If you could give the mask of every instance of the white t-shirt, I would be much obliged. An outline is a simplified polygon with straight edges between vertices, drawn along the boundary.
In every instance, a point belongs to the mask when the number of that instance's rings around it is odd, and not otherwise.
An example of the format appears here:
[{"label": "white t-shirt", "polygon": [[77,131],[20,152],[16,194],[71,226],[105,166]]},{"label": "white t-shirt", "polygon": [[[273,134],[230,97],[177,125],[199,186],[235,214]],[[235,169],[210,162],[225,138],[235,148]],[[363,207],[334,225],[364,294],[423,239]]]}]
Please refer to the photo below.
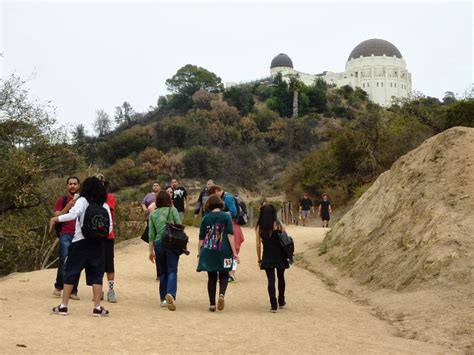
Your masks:
[{"label": "white t-shirt", "polygon": [[[81,240],[85,239],[82,233],[81,226],[82,228],[85,212],[89,204],[85,197],[79,197],[74,206],[71,208],[67,214],[61,215],[58,218],[59,222],[65,222],[70,221],[75,219],[76,221],[75,233],[72,241],[73,243]],[[107,203],[104,203],[103,206],[107,211],[109,215],[109,220],[112,221],[111,211]],[[109,230],[109,234],[113,229],[113,223],[110,223]]]}]

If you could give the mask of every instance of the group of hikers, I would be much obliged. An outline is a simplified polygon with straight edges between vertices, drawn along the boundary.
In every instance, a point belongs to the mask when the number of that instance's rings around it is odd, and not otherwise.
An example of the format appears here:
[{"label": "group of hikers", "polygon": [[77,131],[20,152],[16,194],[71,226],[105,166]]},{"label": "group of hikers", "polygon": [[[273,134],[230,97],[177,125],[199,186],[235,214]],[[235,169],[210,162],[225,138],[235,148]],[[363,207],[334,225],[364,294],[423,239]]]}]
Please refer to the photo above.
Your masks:
[{"label": "group of hikers", "polygon": [[[114,266],[114,221],[115,199],[104,176],[99,174],[85,179],[83,183],[75,176],[67,177],[67,194],[57,199],[50,223],[50,231],[57,230],[60,248],[59,263],[53,294],[62,298],[61,304],[53,308],[53,314],[67,315],[69,299],[78,300],[78,284],[81,272],[85,269],[86,285],[92,286],[94,306],[92,314],[97,317],[108,316],[110,312],[100,305],[104,298],[103,285],[104,273],[108,281],[107,302],[117,303],[114,286],[115,273]],[[236,281],[236,271],[240,262],[239,254],[241,246],[245,239],[241,227],[247,221],[241,222],[243,201],[215,184],[209,179],[200,194],[194,212],[194,218],[202,217],[199,229],[198,262],[196,272],[207,272],[208,278],[207,287],[209,299],[209,312],[223,311],[228,283]],[[156,267],[156,275],[159,286],[160,305],[172,311],[176,310],[179,258],[184,253],[190,254],[187,250],[174,248],[164,242],[169,224],[181,225],[189,205],[187,191],[173,178],[171,184],[163,190],[158,182],[153,183],[151,192],[146,195],[142,202],[142,208],[146,216],[147,226],[142,239],[148,243],[148,258]],[[266,272],[271,311],[275,312],[286,305],[284,272],[293,260],[281,245],[281,234],[286,233],[284,225],[277,219],[277,210],[272,204],[262,203],[255,229],[258,267]],[[301,205],[301,210],[306,212],[307,205]],[[277,278],[278,295],[275,288]]]},{"label": "group of hikers", "polygon": [[[330,216],[332,213],[332,207],[330,202],[328,199],[328,195],[324,193],[318,207],[318,214],[321,218],[322,222],[322,227],[328,228],[329,224]],[[306,226],[308,220],[311,214],[311,213],[315,213],[313,202],[307,193],[304,193],[303,197],[300,202],[299,210],[300,216],[300,220],[301,218],[304,226]]]}]

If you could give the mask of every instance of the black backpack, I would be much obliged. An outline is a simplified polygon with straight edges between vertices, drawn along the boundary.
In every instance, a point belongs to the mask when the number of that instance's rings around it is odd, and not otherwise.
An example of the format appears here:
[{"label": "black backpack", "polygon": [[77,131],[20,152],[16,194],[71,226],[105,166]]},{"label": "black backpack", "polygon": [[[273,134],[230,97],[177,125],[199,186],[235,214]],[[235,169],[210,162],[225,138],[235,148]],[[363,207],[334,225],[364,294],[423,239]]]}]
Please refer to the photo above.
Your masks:
[{"label": "black backpack", "polygon": [[[60,238],[60,233],[62,225],[61,221],[60,223],[59,221],[57,224],[56,222],[54,229],[55,227],[55,233],[58,238]],[[63,196],[62,199],[62,206],[61,210],[64,209],[67,204],[68,197],[67,196]]]},{"label": "black backpack", "polygon": [[107,209],[100,205],[96,203],[90,203],[85,212],[83,222],[81,229],[83,236],[87,239],[94,240],[107,239],[109,234],[110,220],[109,215]]},{"label": "black backpack", "polygon": [[246,204],[239,198],[234,197],[235,202],[237,210],[237,215],[236,220],[238,225],[246,225],[248,222],[248,216]]}]

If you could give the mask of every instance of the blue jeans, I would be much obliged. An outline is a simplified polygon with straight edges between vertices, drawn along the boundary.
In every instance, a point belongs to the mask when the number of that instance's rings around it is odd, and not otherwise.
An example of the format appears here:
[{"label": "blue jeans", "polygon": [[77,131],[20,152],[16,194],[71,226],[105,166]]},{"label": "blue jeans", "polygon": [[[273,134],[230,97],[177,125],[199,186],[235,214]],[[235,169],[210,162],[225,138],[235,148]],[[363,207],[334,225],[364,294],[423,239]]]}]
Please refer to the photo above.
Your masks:
[{"label": "blue jeans", "polygon": [[159,284],[160,299],[163,301],[168,293],[172,295],[176,300],[177,286],[177,278],[179,257],[179,253],[168,249],[163,248],[161,241],[155,241],[155,250],[156,260],[159,264],[160,270],[160,286]]},{"label": "blue jeans", "polygon": [[[64,285],[64,266],[66,258],[68,255],[70,246],[74,235],[72,234],[62,234],[59,239],[59,263],[57,273],[56,281],[54,287],[59,290],[62,290]],[[72,293],[76,295],[78,291],[77,287],[78,283],[74,284]]]}]

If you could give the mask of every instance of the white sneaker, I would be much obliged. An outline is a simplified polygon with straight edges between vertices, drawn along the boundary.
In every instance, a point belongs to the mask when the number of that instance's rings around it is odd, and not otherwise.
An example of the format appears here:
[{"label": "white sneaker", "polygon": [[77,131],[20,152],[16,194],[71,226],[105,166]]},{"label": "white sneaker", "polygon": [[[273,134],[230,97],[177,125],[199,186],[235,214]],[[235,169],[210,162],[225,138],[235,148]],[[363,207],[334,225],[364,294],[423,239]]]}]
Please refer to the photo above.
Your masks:
[{"label": "white sneaker", "polygon": [[167,301],[165,300],[164,300],[160,303],[160,307],[168,307]]}]

